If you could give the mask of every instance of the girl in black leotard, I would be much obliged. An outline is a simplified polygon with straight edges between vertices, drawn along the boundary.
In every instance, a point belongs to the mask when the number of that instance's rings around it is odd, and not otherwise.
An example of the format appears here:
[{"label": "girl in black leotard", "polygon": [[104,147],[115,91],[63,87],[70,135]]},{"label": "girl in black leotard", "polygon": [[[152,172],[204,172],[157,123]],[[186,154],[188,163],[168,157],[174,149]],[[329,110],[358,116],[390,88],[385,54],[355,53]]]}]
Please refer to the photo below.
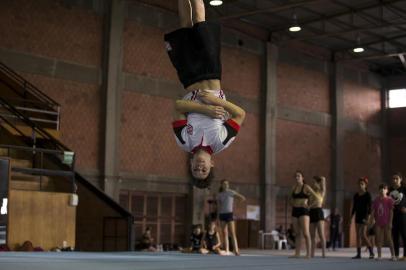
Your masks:
[{"label": "girl in black leotard", "polygon": [[295,254],[291,257],[296,258],[300,257],[301,240],[302,234],[305,239],[306,243],[306,258],[310,258],[310,248],[311,244],[310,240],[309,223],[310,222],[309,215],[309,207],[308,202],[310,194],[310,187],[304,183],[304,179],[302,171],[297,171],[295,174],[296,183],[292,189],[291,198],[290,202],[292,206],[292,221],[294,229],[296,235],[295,242]]},{"label": "girl in black leotard", "polygon": [[221,245],[221,242],[219,234],[216,228],[216,222],[217,221],[213,220],[209,223],[208,229],[205,233],[203,237],[203,246],[205,249],[207,253],[213,253],[221,255],[226,255],[225,251],[220,249]]},{"label": "girl in black leotard", "polygon": [[355,259],[361,259],[361,251],[362,241],[365,241],[368,247],[370,255],[369,258],[372,259],[374,258],[373,248],[368,238],[367,234],[367,230],[370,218],[371,208],[371,194],[367,191],[368,179],[365,177],[359,179],[359,191],[354,195],[353,200],[351,215],[352,218],[355,214],[357,251],[357,255],[352,258]]}]

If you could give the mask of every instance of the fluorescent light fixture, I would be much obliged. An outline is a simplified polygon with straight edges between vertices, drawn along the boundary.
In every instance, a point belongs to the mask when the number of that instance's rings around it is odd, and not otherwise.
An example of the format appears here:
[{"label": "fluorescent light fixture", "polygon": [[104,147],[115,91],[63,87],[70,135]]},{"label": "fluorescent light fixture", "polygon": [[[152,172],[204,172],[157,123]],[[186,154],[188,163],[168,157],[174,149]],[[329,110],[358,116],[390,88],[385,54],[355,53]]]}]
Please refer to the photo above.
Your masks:
[{"label": "fluorescent light fixture", "polygon": [[406,89],[392,89],[394,90],[389,90],[389,108],[393,108],[406,107]]},{"label": "fluorescent light fixture", "polygon": [[301,27],[298,25],[294,25],[290,27],[289,30],[291,32],[297,32],[301,31]]},{"label": "fluorescent light fixture", "polygon": [[292,16],[292,24],[289,28],[289,31],[292,32],[297,32],[301,31],[301,27],[299,25],[297,21],[297,16],[295,12],[294,12]]},{"label": "fluorescent light fixture", "polygon": [[210,5],[215,6],[219,6],[223,4],[223,1],[221,0],[212,0],[208,3],[210,3]]},{"label": "fluorescent light fixture", "polygon": [[357,47],[353,49],[353,52],[356,53],[360,53],[364,52],[364,48],[362,47]]},{"label": "fluorescent light fixture", "polygon": [[353,52],[356,53],[360,53],[364,52],[364,49],[361,44],[361,38],[358,32],[356,39],[356,43],[357,43],[356,47],[353,48]]}]

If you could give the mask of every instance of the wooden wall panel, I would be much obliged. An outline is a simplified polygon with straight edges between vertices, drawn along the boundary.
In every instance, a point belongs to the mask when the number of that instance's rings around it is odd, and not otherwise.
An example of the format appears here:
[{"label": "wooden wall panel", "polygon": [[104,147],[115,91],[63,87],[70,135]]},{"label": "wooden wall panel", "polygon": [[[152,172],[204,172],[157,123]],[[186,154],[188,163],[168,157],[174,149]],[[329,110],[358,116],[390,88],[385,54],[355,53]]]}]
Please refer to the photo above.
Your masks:
[{"label": "wooden wall panel", "polygon": [[9,217],[7,241],[10,248],[14,250],[18,244],[20,245],[27,240],[31,241],[35,247],[39,246],[46,250],[56,247],[61,247],[64,240],[70,246],[75,247],[75,234],[76,212],[76,207],[69,206],[69,194],[63,193],[42,192],[34,191],[10,190],[9,199]]}]

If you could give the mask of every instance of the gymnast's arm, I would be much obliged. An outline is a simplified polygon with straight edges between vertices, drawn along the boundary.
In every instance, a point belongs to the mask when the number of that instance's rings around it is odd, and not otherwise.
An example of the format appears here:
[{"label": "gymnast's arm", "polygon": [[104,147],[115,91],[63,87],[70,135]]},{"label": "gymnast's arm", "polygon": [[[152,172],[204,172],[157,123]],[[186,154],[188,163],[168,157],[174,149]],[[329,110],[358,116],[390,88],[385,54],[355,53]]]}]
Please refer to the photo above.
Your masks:
[{"label": "gymnast's arm", "polygon": [[203,104],[197,102],[186,100],[177,100],[175,103],[175,120],[181,120],[186,119],[185,114],[188,113],[198,113],[203,114],[212,118],[219,119],[224,119],[226,112],[224,108],[220,106]]},{"label": "gymnast's arm", "polygon": [[229,113],[232,115],[232,118],[237,124],[241,125],[245,119],[245,115],[246,115],[245,111],[240,107],[230,102],[215,96],[211,93],[207,91],[203,90],[204,91],[199,91],[198,95],[205,103],[213,105],[222,107],[223,108]]}]

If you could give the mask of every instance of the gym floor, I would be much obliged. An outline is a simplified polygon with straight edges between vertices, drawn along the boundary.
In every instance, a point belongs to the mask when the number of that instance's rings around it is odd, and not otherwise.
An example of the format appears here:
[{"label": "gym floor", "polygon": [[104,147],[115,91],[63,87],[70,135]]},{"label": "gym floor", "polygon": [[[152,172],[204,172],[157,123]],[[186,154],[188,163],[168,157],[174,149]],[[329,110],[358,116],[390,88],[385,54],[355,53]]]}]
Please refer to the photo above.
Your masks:
[{"label": "gym floor", "polygon": [[241,257],[229,256],[182,254],[177,252],[145,253],[137,252],[115,252],[111,253],[107,252],[100,253],[94,252],[65,252],[61,253],[39,252],[33,252],[29,253],[23,252],[4,252],[0,253],[0,270],[17,270],[36,269],[47,270],[51,269],[66,270],[70,269],[93,270],[104,270],[110,269],[119,270],[123,269],[150,270],[161,269],[171,270],[186,269],[195,270],[213,269],[257,270],[261,269],[274,270],[293,270],[297,269],[304,270],[308,269],[317,270],[355,270],[366,269],[370,270],[379,269],[379,270],[406,269],[406,261],[390,261],[388,250],[383,253],[384,260],[379,261],[367,259],[367,253],[363,254],[365,258],[360,260],[355,260],[351,259],[355,249],[342,249],[339,251],[333,252],[329,252],[327,258],[323,259],[319,257],[310,260],[306,259],[297,259],[287,258],[293,251],[257,250],[243,250]]}]

